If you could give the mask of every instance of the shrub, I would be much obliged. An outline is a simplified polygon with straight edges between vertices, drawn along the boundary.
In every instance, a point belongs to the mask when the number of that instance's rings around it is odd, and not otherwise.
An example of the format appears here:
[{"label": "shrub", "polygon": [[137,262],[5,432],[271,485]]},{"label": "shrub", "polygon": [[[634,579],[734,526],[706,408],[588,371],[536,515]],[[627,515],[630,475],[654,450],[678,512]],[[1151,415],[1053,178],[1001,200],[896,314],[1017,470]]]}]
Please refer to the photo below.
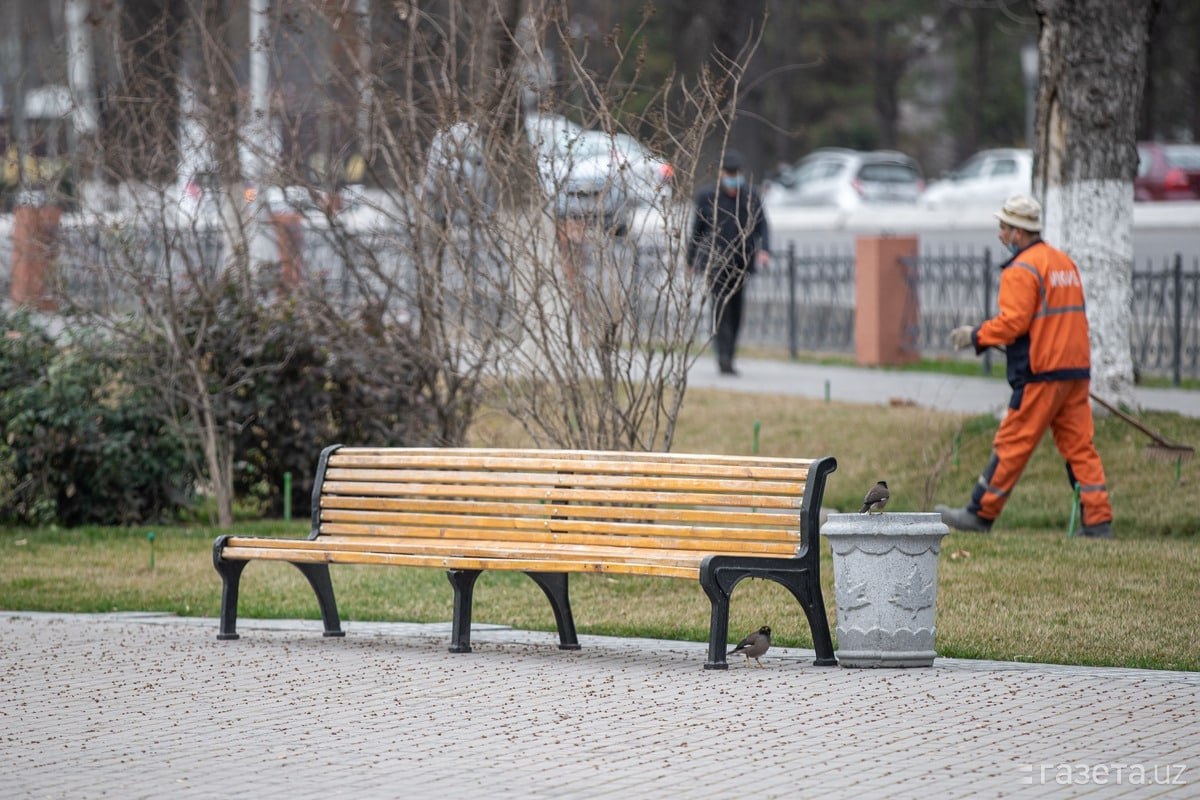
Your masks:
[{"label": "shrub", "polygon": [[0,350],[0,477],[0,517],[18,523],[78,525],[87,523],[132,524],[172,517],[191,500],[194,476],[187,468],[181,443],[144,410],[152,399],[144,392],[125,388],[119,367],[110,355],[71,345],[61,347],[26,314],[0,319],[5,335]]},{"label": "shrub", "polygon": [[238,436],[235,450],[239,468],[236,485],[239,496],[252,491],[265,501],[269,513],[280,514],[283,506],[283,474],[293,474],[292,504],[296,514],[309,514],[317,456],[326,445],[343,442],[356,445],[405,446],[431,444],[434,425],[415,364],[412,335],[404,328],[369,331],[355,321],[337,320],[293,302],[279,302],[263,311],[261,357],[267,361],[279,361],[279,369],[261,371],[245,385],[241,401],[252,406],[251,422]]},{"label": "shrub", "polygon": [[199,342],[215,408],[225,429],[233,432],[234,492],[243,501],[256,497],[265,513],[279,514],[283,506],[283,473],[290,472],[294,478],[292,502],[296,514],[308,514],[317,456],[323,447],[338,442],[371,445],[429,444],[434,424],[420,379],[412,334],[405,328],[342,318],[328,308],[319,308],[296,297],[279,296],[271,287],[254,285],[227,276],[212,294],[179,304],[178,330],[184,341]]}]

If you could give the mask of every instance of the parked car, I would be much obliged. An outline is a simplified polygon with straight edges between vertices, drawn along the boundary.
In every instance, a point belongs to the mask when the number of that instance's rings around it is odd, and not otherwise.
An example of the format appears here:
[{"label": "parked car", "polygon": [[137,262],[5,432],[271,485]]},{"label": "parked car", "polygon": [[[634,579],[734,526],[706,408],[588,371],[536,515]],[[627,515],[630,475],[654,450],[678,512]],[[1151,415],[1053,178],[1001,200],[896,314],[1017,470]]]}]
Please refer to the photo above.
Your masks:
[{"label": "parked car", "polygon": [[941,179],[930,184],[920,199],[921,205],[928,208],[953,208],[965,206],[978,206],[999,207],[1012,194],[1029,192],[1032,184],[1032,153],[1029,149],[1000,148],[983,150],[973,155]]},{"label": "parked car", "polygon": [[674,174],[673,166],[659,157],[630,135],[620,132],[610,135],[603,131],[585,130],[580,135],[577,150],[579,157],[606,160],[614,178],[620,182],[632,201],[637,204],[654,205],[670,199]]},{"label": "parked car", "polygon": [[1136,201],[1148,201],[1200,200],[1200,144],[1169,144],[1154,142],[1142,142],[1137,145],[1139,157],[1139,162],[1134,184]]},{"label": "parked car", "polygon": [[[635,205],[670,198],[673,168],[631,136],[586,129],[559,114],[529,114],[525,120],[526,132],[532,147],[541,186],[557,217],[593,220],[621,235],[628,229]],[[478,128],[472,123],[460,122],[437,132],[429,149],[421,194],[439,220],[449,213],[453,222],[461,223],[480,215],[485,217],[495,210],[497,192],[488,171]]]},{"label": "parked car", "polygon": [[924,189],[924,178],[919,165],[914,159],[900,152],[886,150],[865,152],[841,148],[823,148],[808,155],[789,170],[783,170],[764,192],[764,203],[769,205],[822,206],[850,210],[865,205],[897,203],[902,204],[915,204]]},{"label": "parked car", "polygon": [[463,224],[490,217],[496,206],[496,193],[485,165],[481,137],[476,125],[469,122],[458,122],[436,132],[430,145],[421,190],[422,200],[440,224],[449,216],[452,222]]},{"label": "parked car", "polygon": [[526,119],[526,131],[533,148],[542,188],[553,205],[554,215],[561,218],[587,219],[599,223],[619,236],[629,229],[634,204],[610,154],[612,150],[598,145],[598,141],[574,122],[555,114],[529,114]]}]

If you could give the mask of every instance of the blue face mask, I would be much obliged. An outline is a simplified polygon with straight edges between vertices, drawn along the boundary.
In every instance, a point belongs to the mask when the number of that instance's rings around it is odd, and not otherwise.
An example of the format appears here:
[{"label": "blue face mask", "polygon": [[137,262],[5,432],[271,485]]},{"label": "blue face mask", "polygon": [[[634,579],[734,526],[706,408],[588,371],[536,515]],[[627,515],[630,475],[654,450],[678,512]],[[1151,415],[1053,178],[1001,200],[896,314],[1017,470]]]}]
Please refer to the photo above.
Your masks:
[{"label": "blue face mask", "polygon": [[1011,255],[1016,255],[1022,248],[1017,243],[1013,242],[1006,245]]},{"label": "blue face mask", "polygon": [[720,179],[721,188],[728,191],[735,191],[741,188],[745,185],[745,179],[740,175],[722,175]]}]

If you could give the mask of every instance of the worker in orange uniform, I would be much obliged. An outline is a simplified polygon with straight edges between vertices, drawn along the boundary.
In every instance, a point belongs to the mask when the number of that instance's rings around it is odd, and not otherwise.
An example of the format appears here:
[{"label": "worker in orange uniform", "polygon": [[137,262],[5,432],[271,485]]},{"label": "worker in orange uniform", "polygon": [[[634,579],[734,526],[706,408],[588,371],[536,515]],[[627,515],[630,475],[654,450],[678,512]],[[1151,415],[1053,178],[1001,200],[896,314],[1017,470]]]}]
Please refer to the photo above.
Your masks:
[{"label": "worker in orange uniform", "polygon": [[993,453],[964,508],[935,507],[947,525],[965,531],[988,532],[1012,492],[1028,460],[1049,427],[1066,464],[1071,486],[1079,485],[1084,537],[1112,538],[1112,514],[1102,463],[1093,441],[1094,425],[1089,399],[1090,373],[1090,345],[1080,273],[1070,257],[1041,240],[1041,206],[1033,197],[1014,194],[995,215],[999,221],[999,239],[1013,255],[1001,268],[997,315],[976,327],[961,326],[950,333],[955,348],[974,346],[978,354],[990,347],[1007,348],[1007,379],[1013,390],[1008,409],[993,440]]}]

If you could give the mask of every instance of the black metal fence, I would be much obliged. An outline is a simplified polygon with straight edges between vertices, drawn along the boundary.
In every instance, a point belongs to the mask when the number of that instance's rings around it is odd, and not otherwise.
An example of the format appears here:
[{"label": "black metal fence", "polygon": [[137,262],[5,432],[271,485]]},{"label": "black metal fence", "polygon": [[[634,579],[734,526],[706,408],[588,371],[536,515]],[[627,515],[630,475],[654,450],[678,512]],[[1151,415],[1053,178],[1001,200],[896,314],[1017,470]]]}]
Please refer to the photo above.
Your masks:
[{"label": "black metal fence", "polygon": [[1185,269],[1185,262],[1182,253],[1156,266],[1148,262],[1145,268],[1133,273],[1133,324],[1132,343],[1134,368],[1144,374],[1170,375],[1173,384],[1178,386],[1183,377],[1196,378],[1200,376],[1200,257],[1192,257],[1189,268]]},{"label": "black metal fence", "polygon": [[[802,351],[853,353],[855,348],[855,256],[850,249],[797,248],[793,242],[769,269],[748,278],[743,338],[745,344],[782,349],[794,355]],[[1132,275],[1131,346],[1134,366],[1141,374],[1170,378],[1176,386],[1185,378],[1200,379],[1200,256],[1175,255],[1158,263],[1146,261],[1136,265]],[[112,275],[122,260],[135,261],[154,276],[126,274],[127,279],[160,279],[167,274],[196,277],[216,275],[225,259],[223,242],[215,232],[180,232],[177,242],[157,231],[125,230],[119,236],[86,226],[60,228],[58,275],[61,287],[73,296],[96,299],[113,290]],[[913,337],[921,354],[962,358],[949,346],[948,332],[959,325],[977,323],[993,314],[998,274],[990,249],[924,248],[906,268],[910,302],[915,299],[919,322]],[[354,306],[371,287],[361,286],[361,271],[347,269],[346,260],[359,261],[364,248],[393,285],[406,285],[414,272],[410,248],[385,231],[366,234],[339,248],[319,231],[305,231],[302,252],[307,281],[319,283],[341,305]],[[619,243],[621,247],[637,246],[635,270],[644,292],[662,292],[664,271],[662,261],[672,249],[649,241]],[[505,267],[492,263],[492,271]]]},{"label": "black metal fence", "polygon": [[[851,251],[798,250],[793,244],[771,269],[748,278],[743,343],[786,349],[793,355],[801,351],[847,353],[854,352],[855,258]],[[1141,374],[1169,377],[1176,386],[1185,378],[1200,378],[1200,257],[1193,257],[1187,269],[1182,253],[1158,265],[1148,262],[1136,267],[1132,275],[1131,342],[1134,366]],[[919,322],[915,338],[922,355],[954,356],[948,333],[959,325],[976,324],[994,314],[998,274],[990,249],[979,251],[943,248],[920,252],[915,260],[905,263],[910,300],[916,298]]]}]

